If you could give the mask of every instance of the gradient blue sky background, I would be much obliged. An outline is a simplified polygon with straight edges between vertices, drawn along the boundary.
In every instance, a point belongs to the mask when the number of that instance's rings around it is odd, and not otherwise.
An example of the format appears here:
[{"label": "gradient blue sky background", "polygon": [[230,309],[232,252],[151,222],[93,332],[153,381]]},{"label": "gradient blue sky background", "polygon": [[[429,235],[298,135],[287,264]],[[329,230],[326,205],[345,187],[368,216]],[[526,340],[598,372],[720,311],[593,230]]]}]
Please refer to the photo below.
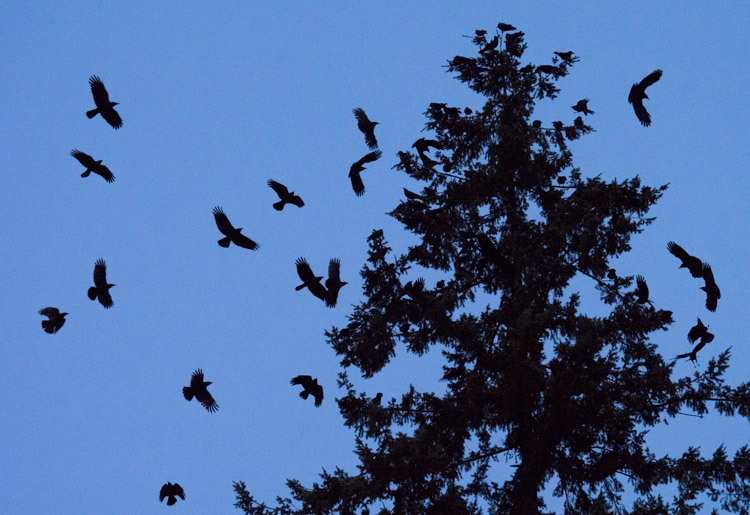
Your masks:
[{"label": "gradient blue sky background", "polygon": [[[421,134],[429,102],[476,108],[484,103],[442,68],[451,57],[476,53],[466,34],[507,21],[525,32],[529,48],[523,60],[549,65],[554,51],[573,50],[581,59],[561,82],[559,100],[539,104],[535,119],[573,121],[570,105],[585,97],[596,114],[587,120],[597,131],[570,145],[585,176],[621,179],[639,174],[647,185],[672,185],[652,213],[658,220],[633,242],[633,252],[614,264],[621,274],[645,274],[655,306],[674,311],[675,324],[654,338],[666,357],[687,351],[686,333],[699,315],[717,337],[700,355],[700,364],[733,345],[732,381],[747,381],[749,353],[746,340],[748,229],[748,21],[746,2],[646,4],[642,2],[388,2],[10,2],[0,4],[1,137],[4,162],[0,199],[2,326],[0,430],[0,514],[64,514],[235,513],[232,480],[245,480],[252,493],[267,502],[287,493],[284,480],[295,477],[309,486],[323,468],[354,470],[353,434],[344,428],[335,403],[338,360],[323,338],[324,329],[345,324],[351,305],[362,300],[360,271],[370,230],[381,227],[394,250],[403,250],[414,239],[385,214],[398,204],[404,186],[417,191],[419,184],[390,168]],[[748,421],[684,416],[650,433],[656,455],[680,451],[693,443],[710,453],[723,441],[731,453],[749,440]],[[388,368],[368,381],[349,371],[357,388],[397,397],[409,387],[442,392],[440,356],[437,348],[420,359],[400,353]],[[301,255],[322,275],[331,256],[341,258],[344,287],[333,311],[306,292],[296,292],[295,259]],[[722,295],[716,314],[706,312],[700,286],[664,248],[670,239],[712,264]],[[360,106],[380,125],[375,129],[384,156],[362,173],[367,193],[357,199],[347,178],[350,164],[368,151],[350,110]],[[84,113],[94,107],[87,78],[100,75],[125,123],[119,132]],[[233,223],[262,245],[259,251],[220,247],[211,209],[221,204]],[[653,126],[641,128],[626,98],[631,85],[659,67],[665,76],[648,91]],[[212,415],[180,394],[194,369],[202,367],[221,410]],[[86,297],[96,259],[105,258],[115,305],[108,311]],[[299,373],[318,377],[327,395],[321,409],[301,400],[288,380]],[[81,165],[68,154],[75,147],[103,161],[117,176],[113,185],[96,176],[80,179]],[[269,177],[288,185],[304,198],[307,206],[276,212]],[[51,304],[71,314],[59,334],[44,334],[37,311]],[[165,481],[180,482],[188,498],[171,508],[157,502],[159,489]],[[603,313],[590,279],[575,282],[590,313]],[[495,467],[496,481],[502,481],[515,469]],[[693,374],[692,364],[678,363],[676,374]]]}]

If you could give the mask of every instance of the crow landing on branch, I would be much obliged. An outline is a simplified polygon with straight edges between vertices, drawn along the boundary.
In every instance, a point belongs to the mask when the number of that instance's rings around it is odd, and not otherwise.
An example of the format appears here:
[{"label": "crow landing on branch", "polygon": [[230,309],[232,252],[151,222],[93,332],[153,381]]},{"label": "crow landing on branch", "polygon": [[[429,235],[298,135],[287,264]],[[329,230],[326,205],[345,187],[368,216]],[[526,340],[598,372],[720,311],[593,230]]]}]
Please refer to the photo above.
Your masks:
[{"label": "crow landing on branch", "polygon": [[92,172],[100,176],[110,183],[114,181],[115,177],[112,173],[106,166],[102,164],[102,160],[95,160],[90,156],[76,149],[71,151],[71,155],[79,161],[86,169],[81,175],[81,177],[88,177]]},{"label": "crow landing on branch", "polygon": [[48,320],[43,320],[41,323],[42,328],[49,334],[54,334],[65,324],[65,317],[68,313],[66,312],[60,313],[58,308],[52,307],[46,307],[40,310],[38,314],[48,317]]},{"label": "crow landing on branch", "polygon": [[120,104],[117,102],[111,102],[106,89],[98,76],[94,75],[89,78],[90,85],[96,107],[97,108],[86,112],[86,116],[90,119],[99,114],[115,129],[119,129],[123,124],[122,120],[118,113],[114,110],[114,106]]},{"label": "crow landing on branch", "polygon": [[102,258],[96,261],[93,275],[94,281],[94,285],[88,289],[88,297],[93,301],[98,298],[101,305],[108,309],[113,306],[113,301],[108,290],[116,284],[108,284],[106,277],[106,263]]},{"label": "crow landing on branch", "polygon": [[186,387],[183,387],[183,394],[186,400],[191,401],[193,397],[209,412],[215,412],[218,410],[219,406],[208,391],[207,388],[213,382],[205,382],[203,373],[201,369],[196,369],[191,376],[190,386]]},{"label": "crow landing on branch", "polygon": [[293,378],[290,382],[291,385],[300,385],[303,387],[303,391],[299,394],[303,399],[307,399],[310,394],[315,398],[315,406],[318,407],[322,404],[323,398],[323,388],[317,383],[317,378],[313,379],[310,375],[300,375]]},{"label": "crow landing on branch", "polygon": [[645,77],[641,82],[634,84],[631,88],[628,98],[629,103],[633,105],[634,110],[637,117],[643,126],[650,126],[651,122],[650,114],[648,113],[643,104],[643,100],[649,98],[646,93],[645,90],[660,79],[662,75],[662,70],[658,69]]}]

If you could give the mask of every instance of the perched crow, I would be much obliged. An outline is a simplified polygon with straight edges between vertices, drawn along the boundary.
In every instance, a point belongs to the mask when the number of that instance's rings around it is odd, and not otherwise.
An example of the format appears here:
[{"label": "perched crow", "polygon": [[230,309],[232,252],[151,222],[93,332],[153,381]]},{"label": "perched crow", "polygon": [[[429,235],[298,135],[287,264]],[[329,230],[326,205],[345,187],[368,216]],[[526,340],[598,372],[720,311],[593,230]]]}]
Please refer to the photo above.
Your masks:
[{"label": "perched crow", "polygon": [[382,392],[378,392],[375,397],[371,401],[373,405],[378,406],[380,406],[382,400],[383,394]]},{"label": "perched crow", "polygon": [[577,128],[582,128],[584,124],[581,116],[578,116],[574,121],[574,126]]},{"label": "perched crow", "polygon": [[398,151],[397,153],[401,162],[391,168],[396,168],[399,166],[403,167],[404,171],[408,174],[411,174],[411,157],[409,153]]},{"label": "perched crow", "polygon": [[587,105],[588,99],[583,99],[578,101],[576,105],[572,106],[571,106],[574,111],[583,113],[585,115],[591,114],[595,114],[594,111],[590,110]]},{"label": "perched crow", "polygon": [[351,165],[349,175],[354,192],[357,196],[361,196],[364,194],[365,188],[359,173],[365,170],[363,164],[375,161],[381,157],[382,153],[379,149],[374,151],[369,153]]},{"label": "perched crow", "polygon": [[441,149],[443,148],[439,142],[435,140],[426,140],[422,138],[417,139],[412,146],[412,148],[415,148],[420,155],[424,154],[424,153],[428,152],[430,146],[431,147]]},{"label": "perched crow", "polygon": [[170,506],[174,505],[176,502],[175,496],[179,496],[183,500],[185,499],[185,495],[184,491],[180,485],[176,483],[174,484],[168,482],[161,487],[159,498],[160,502],[163,502],[164,498],[168,498],[167,505]]},{"label": "perched crow", "polygon": [[497,26],[497,27],[501,32],[505,32],[517,30],[514,26],[511,25],[506,23],[500,22]]},{"label": "perched crow", "polygon": [[113,301],[108,290],[116,284],[108,284],[106,277],[106,265],[104,259],[98,259],[95,263],[93,278],[94,278],[94,285],[88,289],[88,296],[92,301],[98,298],[100,303],[107,309],[113,307]]},{"label": "perched crow", "polygon": [[478,29],[479,30],[475,30],[475,32],[476,36],[481,37],[483,36],[488,32],[485,30]]},{"label": "perched crow", "polygon": [[405,188],[403,188],[404,193],[407,199],[410,200],[423,202],[427,203],[427,199],[423,196],[413,192]]},{"label": "perched crow", "polygon": [[115,129],[119,129],[122,125],[122,120],[119,115],[113,108],[119,102],[110,102],[107,91],[105,87],[97,75],[92,75],[89,80],[96,108],[87,112],[86,115],[90,119],[99,114]]},{"label": "perched crow", "polygon": [[241,234],[242,228],[234,228],[223,211],[221,207],[217,206],[213,209],[213,212],[216,224],[221,233],[227,237],[220,239],[217,243],[222,247],[227,248],[230,246],[230,242],[240,247],[252,250],[257,250],[260,246],[255,242],[249,238]]},{"label": "perched crow", "polygon": [[634,84],[631,88],[628,98],[629,103],[632,104],[636,115],[643,126],[649,126],[651,123],[651,119],[650,115],[645,108],[643,104],[643,99],[648,99],[645,90],[660,79],[662,75],[662,70],[658,69],[645,77],[640,83]]},{"label": "perched crow", "polygon": [[572,51],[567,51],[569,52],[553,52],[558,56],[564,61],[568,63],[573,63],[575,59]]},{"label": "perched crow", "polygon": [[713,335],[707,331],[708,328],[702,322],[699,317],[697,323],[697,324],[691,328],[689,332],[687,337],[690,343],[693,344],[699,339],[705,339],[709,342],[713,340]]},{"label": "perched crow", "polygon": [[641,304],[647,303],[649,298],[649,290],[646,282],[644,277],[639,274],[636,278],[636,283],[637,287],[635,293],[637,298],[637,302]]},{"label": "perched crow", "polygon": [[607,273],[607,277],[612,280],[614,280],[617,278],[616,271],[615,269],[610,268]]},{"label": "perched crow", "polygon": [[213,383],[211,382],[205,382],[202,370],[198,368],[191,376],[190,386],[186,387],[183,387],[183,394],[186,400],[191,401],[193,397],[202,404],[205,409],[210,412],[215,412],[220,408],[207,389],[207,386]]},{"label": "perched crow", "polygon": [[38,314],[48,317],[48,320],[43,320],[41,323],[43,330],[49,334],[54,334],[64,325],[65,321],[66,312],[60,313],[57,307],[46,307],[40,310]]},{"label": "perched crow", "polygon": [[495,37],[482,48],[479,51],[480,54],[484,54],[486,52],[497,48],[499,41],[499,39],[497,35]]},{"label": "perched crow", "polygon": [[682,261],[682,263],[679,268],[687,268],[695,279],[703,276],[703,264],[700,259],[687,253],[682,247],[670,240],[667,245],[668,251]]},{"label": "perched crow", "polygon": [[296,266],[298,275],[303,282],[294,289],[298,291],[306,287],[310,290],[311,293],[323,301],[328,302],[328,293],[327,291],[320,281],[324,277],[320,276],[315,276],[306,260],[301,257],[296,260]]},{"label": "perched crow", "polygon": [[421,293],[424,289],[425,285],[425,279],[421,277],[413,281],[409,281],[402,286],[402,297],[408,295],[411,299],[415,300]]},{"label": "perched crow", "polygon": [[557,144],[561,147],[565,146],[563,131],[564,133],[564,126],[562,121],[554,121],[553,123],[555,140]]},{"label": "perched crow", "polygon": [[340,261],[338,258],[334,258],[329,261],[328,273],[328,277],[325,282],[325,286],[327,293],[325,300],[326,306],[332,308],[336,306],[339,291],[342,287],[349,283],[340,281]]},{"label": "perched crow", "polygon": [[523,54],[520,46],[522,39],[525,34],[524,32],[518,32],[514,33],[505,34],[505,39],[506,49],[509,53],[515,57],[519,57]]},{"label": "perched crow", "polygon": [[305,389],[299,394],[303,399],[307,399],[310,394],[315,398],[315,406],[319,407],[323,400],[323,388],[317,382],[317,378],[313,379],[310,375],[300,375],[293,378],[290,382],[291,385],[301,385]]},{"label": "perched crow", "polygon": [[378,145],[374,132],[375,126],[380,122],[371,122],[368,118],[363,109],[359,108],[354,108],[353,112],[357,120],[359,130],[364,134],[366,143],[370,149],[376,149]]},{"label": "perched crow", "polygon": [[536,71],[542,73],[556,75],[560,73],[560,71],[558,67],[551,65],[540,65],[536,67]]},{"label": "perched crow", "polygon": [[706,308],[713,313],[717,307],[717,302],[721,295],[719,288],[715,282],[711,267],[708,263],[703,263],[702,277],[704,278],[705,286],[700,288],[707,294],[706,303]]},{"label": "perched crow", "polygon": [[560,185],[564,185],[567,180],[568,179],[564,176],[558,176],[558,177],[556,180],[556,182]]},{"label": "perched crow", "polygon": [[273,204],[274,209],[281,211],[287,203],[295,205],[302,208],[305,204],[301,198],[288,190],[287,187],[273,180],[268,180],[267,183],[276,193],[281,200]]},{"label": "perched crow", "polygon": [[105,166],[101,164],[102,160],[95,161],[92,157],[76,149],[71,151],[71,155],[79,161],[86,169],[81,175],[81,177],[88,177],[91,172],[101,176],[108,182],[114,182],[115,178],[111,171]]}]

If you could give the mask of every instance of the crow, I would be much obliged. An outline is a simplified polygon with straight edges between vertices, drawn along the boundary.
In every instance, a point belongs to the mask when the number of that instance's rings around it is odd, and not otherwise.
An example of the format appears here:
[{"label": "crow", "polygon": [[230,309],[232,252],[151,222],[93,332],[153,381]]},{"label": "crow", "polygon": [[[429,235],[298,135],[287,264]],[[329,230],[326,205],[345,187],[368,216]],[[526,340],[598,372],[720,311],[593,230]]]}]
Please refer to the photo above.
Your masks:
[{"label": "crow", "polygon": [[574,56],[572,51],[567,51],[569,52],[553,52],[558,56],[564,61],[568,63],[572,63],[575,62],[576,58]]},{"label": "crow", "polygon": [[588,99],[583,99],[578,101],[576,105],[572,106],[571,106],[574,111],[583,113],[585,115],[591,114],[595,114],[594,111],[590,110],[587,105]]},{"label": "crow", "polygon": [[371,401],[374,406],[380,406],[381,404],[383,394],[382,392],[378,392],[375,397]]},{"label": "crow", "polygon": [[267,183],[276,193],[281,200],[273,204],[274,209],[281,211],[287,203],[295,205],[302,208],[305,204],[301,198],[288,190],[287,187],[273,180],[268,180]]},{"label": "crow", "polygon": [[[704,326],[705,333],[701,335],[700,340],[697,345],[694,346],[691,352],[678,355],[673,359],[689,358],[693,362],[697,362],[697,354],[706,344],[711,342],[714,338],[714,334],[708,332]],[[699,326],[695,326],[691,331],[692,332]]]},{"label": "crow", "polygon": [[439,142],[435,140],[427,140],[423,138],[418,138],[420,139],[416,140],[412,146],[412,148],[415,148],[420,155],[421,155],[428,151],[430,147],[441,149],[443,148]]},{"label": "crow", "polygon": [[65,317],[68,313],[66,312],[60,313],[57,307],[46,307],[40,310],[39,310],[39,314],[48,317],[48,320],[43,320],[41,323],[43,330],[49,334],[54,334],[65,324]]},{"label": "crow", "polygon": [[514,26],[511,25],[506,23],[500,22],[497,26],[497,27],[501,32],[505,32],[517,30]]},{"label": "crow", "polygon": [[505,39],[506,49],[509,53],[515,57],[519,57],[523,54],[520,46],[522,39],[525,34],[524,32],[518,32],[514,33],[505,34]]},{"label": "crow", "polygon": [[91,172],[101,176],[109,183],[113,182],[115,178],[111,171],[105,166],[101,164],[102,160],[95,161],[92,157],[76,149],[73,149],[70,154],[80,162],[86,169],[81,175],[81,177],[88,177]]},{"label": "crow", "polygon": [[552,124],[554,128],[554,134],[556,143],[561,147],[565,146],[563,131],[564,131],[564,126],[562,121],[554,121]]},{"label": "crow", "polygon": [[93,278],[94,278],[94,285],[88,289],[88,297],[93,301],[98,298],[100,303],[107,309],[111,308],[113,305],[113,301],[108,290],[116,284],[108,284],[106,277],[106,265],[104,259],[98,259],[95,263]]},{"label": "crow", "polygon": [[230,242],[240,247],[252,250],[256,250],[261,246],[249,238],[241,234],[242,228],[234,228],[221,207],[217,206],[213,210],[213,212],[216,224],[221,233],[225,235],[225,238],[220,239],[217,243],[222,247],[227,248],[230,246]]},{"label": "crow", "polygon": [[682,263],[679,268],[687,268],[695,279],[703,276],[703,264],[700,259],[687,253],[682,247],[670,240],[667,245],[668,251],[682,261]]},{"label": "crow", "polygon": [[111,102],[106,89],[98,76],[94,75],[89,78],[90,85],[96,107],[97,108],[86,112],[86,116],[90,119],[99,114],[115,129],[119,129],[123,123],[121,118],[118,113],[114,110],[114,106],[120,104],[117,102]]},{"label": "crow", "polygon": [[[327,303],[328,303],[328,292],[320,281],[324,277],[320,276],[315,276],[306,260],[301,257],[295,261],[298,275],[303,282],[294,289],[299,292],[303,288],[307,287],[312,294]],[[329,275],[330,273],[330,265],[329,267]]]},{"label": "crow", "polygon": [[649,290],[644,277],[639,274],[636,278],[636,283],[637,287],[635,293],[638,303],[643,304],[648,302],[649,294]]},{"label": "crow", "polygon": [[354,192],[357,196],[361,196],[364,194],[365,188],[359,173],[365,170],[363,164],[375,161],[382,156],[382,152],[380,150],[376,150],[369,153],[351,165],[349,175]]},{"label": "crow", "polygon": [[540,65],[536,67],[536,71],[542,73],[550,74],[554,75],[558,75],[560,71],[558,67],[551,65]]},{"label": "crow", "polygon": [[409,153],[398,151],[397,153],[400,160],[399,164],[394,165],[392,168],[396,168],[401,166],[407,174],[411,174],[411,157]]},{"label": "crow", "polygon": [[168,482],[161,487],[159,498],[160,502],[163,502],[164,498],[168,498],[167,505],[170,506],[174,505],[176,502],[175,496],[179,496],[183,500],[185,499],[185,495],[184,491],[180,485],[176,483],[174,484]]},{"label": "crow", "polygon": [[186,400],[191,401],[193,397],[200,403],[201,403],[206,410],[210,412],[216,412],[219,408],[219,406],[208,391],[207,386],[213,383],[211,382],[205,382],[202,370],[198,369],[193,372],[189,387],[183,387],[183,394]]},{"label": "crow", "polygon": [[643,104],[643,99],[648,99],[645,90],[660,79],[663,73],[661,69],[657,69],[645,77],[641,82],[634,84],[631,88],[628,98],[629,103],[633,105],[634,110],[637,117],[643,126],[649,126],[651,123],[651,119],[650,115],[645,108]]},{"label": "crow", "polygon": [[368,118],[363,109],[359,108],[354,108],[353,112],[357,120],[359,130],[364,134],[366,143],[370,149],[375,149],[379,147],[374,133],[375,126],[380,122],[371,122]]},{"label": "crow", "polygon": [[713,341],[713,335],[707,331],[708,328],[702,322],[699,317],[697,323],[697,324],[691,328],[689,332],[687,337],[690,343],[693,344],[699,339],[708,339],[707,341]]},{"label": "crow", "polygon": [[480,54],[483,54],[489,50],[492,50],[497,48],[499,41],[497,34],[495,37],[482,48],[479,51]]},{"label": "crow", "polygon": [[583,128],[584,122],[583,124],[583,120],[581,116],[578,116],[574,121],[574,127],[579,128],[577,129]]},{"label": "crow", "polygon": [[423,196],[413,192],[405,188],[403,188],[404,193],[407,199],[409,200],[418,201],[422,202],[427,203],[427,198]]},{"label": "crow", "polygon": [[719,288],[715,282],[711,267],[708,263],[703,263],[702,277],[704,278],[705,286],[700,288],[707,294],[706,303],[706,308],[713,313],[717,307],[717,302],[721,295]]},{"label": "crow", "polygon": [[340,281],[340,261],[338,258],[334,258],[329,261],[328,273],[328,277],[325,282],[325,286],[327,293],[325,300],[326,306],[332,308],[336,306],[339,290],[348,283]]},{"label": "crow", "polygon": [[467,115],[467,116],[472,114],[473,112],[471,108],[467,107],[465,107],[464,110],[464,114]]},{"label": "crow", "polygon": [[487,32],[486,30],[478,29],[475,31],[476,36],[480,37],[484,36]]},{"label": "crow", "polygon": [[315,398],[315,406],[319,407],[323,400],[323,388],[317,382],[317,378],[313,379],[310,375],[300,375],[293,378],[290,382],[291,385],[302,385],[304,390],[299,394],[303,399],[307,399],[310,394]]}]

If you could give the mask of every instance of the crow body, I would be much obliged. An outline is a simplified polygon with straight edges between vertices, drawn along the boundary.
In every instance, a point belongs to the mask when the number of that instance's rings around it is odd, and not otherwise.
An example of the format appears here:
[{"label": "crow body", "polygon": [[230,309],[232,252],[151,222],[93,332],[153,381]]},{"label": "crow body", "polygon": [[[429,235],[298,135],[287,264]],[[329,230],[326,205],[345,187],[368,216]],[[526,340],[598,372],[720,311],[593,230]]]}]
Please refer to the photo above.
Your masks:
[{"label": "crow body", "polygon": [[591,114],[595,114],[594,111],[590,110],[587,105],[588,99],[583,99],[578,101],[576,105],[572,106],[571,106],[574,111],[582,113],[585,115]]},{"label": "crow body", "polygon": [[326,306],[332,308],[336,306],[339,290],[348,283],[340,280],[340,261],[338,258],[334,258],[329,261],[328,273],[328,277],[325,282],[325,288],[327,291],[325,300]]},{"label": "crow body", "polygon": [[60,313],[59,309],[54,307],[46,307],[39,310],[39,314],[48,317],[48,320],[43,320],[41,323],[42,328],[49,334],[54,334],[65,324],[65,317],[68,313],[66,312]]},{"label": "crow body", "polygon": [[639,274],[636,278],[636,289],[635,294],[637,302],[641,304],[647,303],[649,298],[649,290],[646,282],[644,277]]},{"label": "crow body", "polygon": [[672,241],[667,244],[668,251],[682,261],[680,268],[687,268],[695,279],[703,276],[703,262],[698,258],[691,255],[680,246]]},{"label": "crow body", "polygon": [[325,302],[328,300],[328,292],[324,286],[321,283],[322,276],[315,276],[310,266],[304,258],[300,257],[295,261],[298,275],[303,282],[294,289],[299,292],[303,288],[307,287],[312,294]]},{"label": "crow body", "polygon": [[367,146],[371,149],[376,149],[378,145],[374,132],[374,127],[380,123],[378,122],[371,122],[362,108],[354,108],[353,112],[357,120],[358,128],[364,135]]},{"label": "crow body", "polygon": [[702,276],[704,280],[705,286],[700,288],[706,293],[706,308],[713,313],[716,309],[718,300],[721,296],[720,290],[715,282],[711,266],[707,263],[703,263]]}]

